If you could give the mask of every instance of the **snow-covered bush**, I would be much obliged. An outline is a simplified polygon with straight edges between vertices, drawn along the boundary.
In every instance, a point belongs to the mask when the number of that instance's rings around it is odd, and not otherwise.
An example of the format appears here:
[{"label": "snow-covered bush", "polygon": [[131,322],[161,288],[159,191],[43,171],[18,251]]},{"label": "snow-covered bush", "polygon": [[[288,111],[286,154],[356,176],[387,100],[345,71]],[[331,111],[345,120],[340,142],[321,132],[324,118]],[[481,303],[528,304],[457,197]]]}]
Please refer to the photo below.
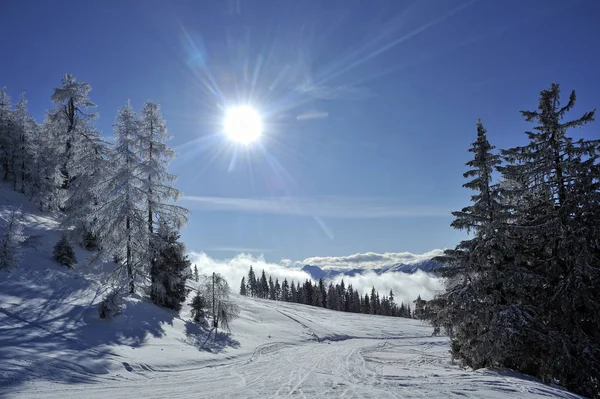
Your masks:
[{"label": "snow-covered bush", "polygon": [[114,288],[108,292],[104,298],[100,303],[98,309],[100,319],[110,319],[118,315],[122,312],[123,306],[123,302],[120,288]]},{"label": "snow-covered bush", "polygon": [[78,262],[77,261],[74,251],[67,238],[63,235],[57,243],[54,248],[53,256],[56,261],[60,264],[69,268],[73,268],[71,267]]}]

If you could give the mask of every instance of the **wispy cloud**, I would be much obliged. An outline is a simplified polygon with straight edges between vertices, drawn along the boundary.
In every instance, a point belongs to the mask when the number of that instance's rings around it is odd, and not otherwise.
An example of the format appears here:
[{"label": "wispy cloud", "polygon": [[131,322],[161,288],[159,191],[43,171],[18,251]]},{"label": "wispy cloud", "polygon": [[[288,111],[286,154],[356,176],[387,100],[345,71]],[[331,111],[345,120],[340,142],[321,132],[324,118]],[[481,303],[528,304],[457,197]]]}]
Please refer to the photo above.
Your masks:
[{"label": "wispy cloud", "polygon": [[321,267],[322,268],[349,269],[358,268],[369,269],[373,269],[400,263],[405,264],[412,264],[431,259],[436,256],[443,255],[443,249],[437,249],[420,255],[407,252],[374,253],[374,252],[361,253],[345,256],[311,257],[307,258],[302,261],[303,265],[307,264]]},{"label": "wispy cloud", "polygon": [[377,218],[435,217],[446,217],[450,215],[450,209],[443,207],[420,205],[406,205],[395,203],[390,199],[363,197],[337,197],[333,196],[311,197],[287,197],[251,198],[229,197],[195,196],[185,196],[181,199],[191,208],[206,211],[222,211],[303,216],[338,218],[354,219]]},{"label": "wispy cloud", "polygon": [[309,81],[307,81],[295,87],[295,90],[300,93],[304,94],[316,99],[325,100],[363,100],[374,96],[373,92],[366,87],[346,85],[333,86],[325,85],[314,85]]},{"label": "wispy cloud", "polygon": [[307,111],[297,116],[297,120],[302,121],[306,120],[323,119],[328,118],[328,112],[321,111],[315,110],[310,110],[312,111]]}]

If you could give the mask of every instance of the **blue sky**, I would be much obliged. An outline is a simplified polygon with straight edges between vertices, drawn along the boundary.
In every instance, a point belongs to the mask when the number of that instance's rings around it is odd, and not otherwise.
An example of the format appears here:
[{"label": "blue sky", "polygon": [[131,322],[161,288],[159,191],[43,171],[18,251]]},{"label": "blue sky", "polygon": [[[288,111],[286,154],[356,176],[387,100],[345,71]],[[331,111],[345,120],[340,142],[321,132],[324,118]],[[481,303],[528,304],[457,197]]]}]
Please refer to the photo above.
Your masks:
[{"label": "blue sky", "polygon": [[[92,85],[91,99],[98,104],[98,128],[110,137],[116,111],[129,99],[138,110],[146,99],[161,102],[174,147],[180,155],[172,167],[192,215],[182,235],[189,249],[222,258],[244,251],[263,254],[270,261],[371,252],[423,252],[455,245],[464,235],[450,228],[450,212],[468,204],[470,192],[462,188],[468,145],[474,140],[477,117],[483,119],[493,145],[507,147],[524,143],[526,125],[517,111],[535,108],[539,91],[556,81],[566,90],[577,89],[576,114],[600,105],[599,2],[546,0],[466,1],[461,0],[365,1],[336,0],[144,1],[3,1],[0,17],[0,85],[6,85],[14,98],[26,90],[33,115],[41,122],[45,110],[51,107],[50,95],[66,71]],[[263,116],[266,132],[260,143],[246,148],[233,145],[221,134],[224,109],[240,103],[251,103]],[[586,138],[599,135],[597,126],[573,132]]]}]

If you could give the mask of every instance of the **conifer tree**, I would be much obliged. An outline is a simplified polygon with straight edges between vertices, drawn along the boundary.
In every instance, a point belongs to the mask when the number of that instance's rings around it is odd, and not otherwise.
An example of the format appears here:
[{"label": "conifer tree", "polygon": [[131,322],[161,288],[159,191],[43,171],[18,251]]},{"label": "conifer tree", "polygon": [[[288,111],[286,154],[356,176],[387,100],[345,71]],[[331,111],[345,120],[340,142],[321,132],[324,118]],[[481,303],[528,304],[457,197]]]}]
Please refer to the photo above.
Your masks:
[{"label": "conifer tree", "polygon": [[73,249],[65,235],[64,234],[54,247],[53,258],[60,264],[69,268],[72,268],[73,265],[77,263],[77,260]]},{"label": "conifer tree", "polygon": [[240,290],[239,294],[245,296],[247,295],[247,290],[246,286],[245,277],[242,277],[241,281]]},{"label": "conifer tree", "polygon": [[165,223],[161,223],[157,233],[160,239],[161,245],[158,249],[157,255],[152,263],[150,271],[151,286],[150,287],[150,297],[155,304],[179,311],[186,297],[187,292],[186,287],[186,281],[191,276],[190,263],[185,252],[185,246],[179,240],[180,236],[177,231]]}]

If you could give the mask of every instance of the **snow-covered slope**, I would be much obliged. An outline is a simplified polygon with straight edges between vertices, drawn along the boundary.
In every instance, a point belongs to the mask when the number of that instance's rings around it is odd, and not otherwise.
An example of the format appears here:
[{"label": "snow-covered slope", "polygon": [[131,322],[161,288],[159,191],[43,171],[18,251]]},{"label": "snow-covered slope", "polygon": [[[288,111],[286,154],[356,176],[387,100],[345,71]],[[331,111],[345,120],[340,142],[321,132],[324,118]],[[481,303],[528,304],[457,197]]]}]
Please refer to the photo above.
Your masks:
[{"label": "snow-covered slope", "polygon": [[[450,362],[447,337],[431,337],[431,328],[419,321],[335,312],[307,306],[234,296],[241,309],[240,318],[233,322],[231,334],[212,334],[190,320],[189,306],[185,306],[180,314],[156,307],[140,296],[127,297],[125,312],[113,321],[99,320],[95,306],[101,297],[102,281],[115,266],[109,264],[99,269],[79,264],[71,272],[54,263],[51,258],[52,247],[59,237],[56,219],[36,211],[18,195],[0,187],[0,214],[4,215],[6,206],[21,203],[26,217],[26,234],[38,237],[33,248],[27,248],[22,266],[9,272],[0,272],[0,397],[17,398],[261,398],[273,397],[416,398],[460,397],[487,398],[519,397],[523,398],[576,397],[558,388],[544,385],[537,381],[508,371],[463,370]],[[77,251],[78,259],[85,260],[86,252]]]}]

